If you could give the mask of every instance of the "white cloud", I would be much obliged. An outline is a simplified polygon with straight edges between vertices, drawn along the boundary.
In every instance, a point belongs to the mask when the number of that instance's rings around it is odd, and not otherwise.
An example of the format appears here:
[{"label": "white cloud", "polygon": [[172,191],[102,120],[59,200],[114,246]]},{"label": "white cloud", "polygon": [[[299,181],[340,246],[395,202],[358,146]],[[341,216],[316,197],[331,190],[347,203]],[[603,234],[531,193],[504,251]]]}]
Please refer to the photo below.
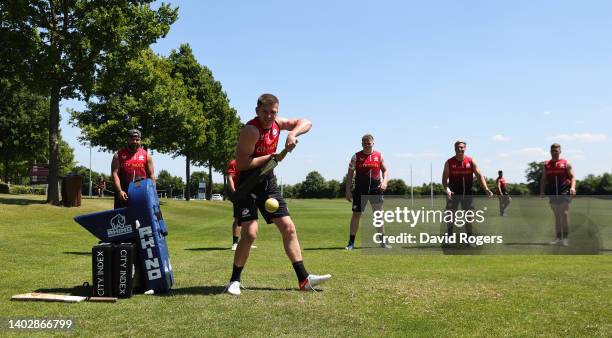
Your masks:
[{"label": "white cloud", "polygon": [[567,141],[572,142],[581,142],[588,143],[599,142],[603,142],[607,140],[608,136],[603,133],[574,133],[572,134],[561,134],[554,136],[550,137],[551,140],[563,142]]},{"label": "white cloud", "polygon": [[549,115],[553,114],[549,111],[546,111],[542,113],[545,115]]},{"label": "white cloud", "polygon": [[517,154],[522,156],[531,157],[544,157],[548,156],[548,154],[544,149],[537,147],[527,147],[529,148],[524,148],[515,152]]},{"label": "white cloud", "polygon": [[398,158],[435,158],[440,157],[440,154],[431,152],[424,152],[420,153],[397,153],[393,155]]},{"label": "white cloud", "polygon": [[511,140],[510,139],[510,138],[500,134],[496,134],[498,135],[494,135],[492,138],[493,141],[503,142]]}]

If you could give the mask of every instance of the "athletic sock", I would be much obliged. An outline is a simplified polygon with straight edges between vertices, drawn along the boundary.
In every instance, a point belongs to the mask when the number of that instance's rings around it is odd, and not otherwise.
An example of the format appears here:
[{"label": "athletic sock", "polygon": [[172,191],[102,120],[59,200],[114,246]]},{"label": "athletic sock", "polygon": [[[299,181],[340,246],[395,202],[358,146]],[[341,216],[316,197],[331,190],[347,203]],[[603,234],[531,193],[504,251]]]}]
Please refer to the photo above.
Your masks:
[{"label": "athletic sock", "polygon": [[299,262],[295,262],[292,264],[299,282],[300,283],[307,279],[308,275],[309,275],[304,266],[303,261],[297,261]]},{"label": "athletic sock", "polygon": [[349,242],[349,244],[354,244],[355,238],[357,236],[353,235],[350,235]]},{"label": "athletic sock", "polygon": [[231,243],[235,244],[239,242],[238,241],[239,237],[237,236],[233,236],[233,242]]},{"label": "athletic sock", "polygon": [[239,283],[241,279],[240,276],[243,269],[243,267],[239,267],[235,265],[233,265],[232,275],[230,281],[230,282],[239,281]]}]

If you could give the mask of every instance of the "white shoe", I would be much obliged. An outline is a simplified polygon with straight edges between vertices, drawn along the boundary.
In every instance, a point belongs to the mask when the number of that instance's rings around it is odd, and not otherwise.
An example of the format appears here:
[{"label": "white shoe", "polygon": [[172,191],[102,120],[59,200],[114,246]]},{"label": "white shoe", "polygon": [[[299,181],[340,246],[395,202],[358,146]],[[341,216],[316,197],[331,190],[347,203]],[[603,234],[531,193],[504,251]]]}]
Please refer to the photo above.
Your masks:
[{"label": "white shoe", "polygon": [[558,245],[562,243],[562,240],[560,238],[556,238],[556,239],[548,243],[551,245]]},{"label": "white shoe", "polygon": [[562,245],[564,246],[568,246],[569,244],[569,240],[566,238],[565,237],[562,241]]},{"label": "white shoe", "polygon": [[231,250],[234,251],[236,251],[237,247],[237,245],[239,244],[236,243],[232,244]]},{"label": "white shoe", "polygon": [[354,248],[354,244],[350,243],[345,247],[345,250],[353,250]]},{"label": "white shoe", "polygon": [[256,249],[257,247],[258,246],[252,245],[251,244],[251,249]]},{"label": "white shoe", "polygon": [[321,275],[314,275],[310,274],[304,282],[299,284],[299,289],[303,291],[316,291],[314,287],[332,278],[331,274]]},{"label": "white shoe", "polygon": [[241,283],[238,281],[234,281],[229,283],[225,290],[225,293],[229,293],[229,294],[237,296],[241,294]]}]

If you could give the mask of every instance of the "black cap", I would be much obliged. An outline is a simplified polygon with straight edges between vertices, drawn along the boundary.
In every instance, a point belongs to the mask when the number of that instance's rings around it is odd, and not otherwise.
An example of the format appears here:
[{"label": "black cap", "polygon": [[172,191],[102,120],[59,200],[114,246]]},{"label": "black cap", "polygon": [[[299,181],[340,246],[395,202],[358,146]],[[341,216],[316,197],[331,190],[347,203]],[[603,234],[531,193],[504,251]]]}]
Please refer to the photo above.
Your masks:
[{"label": "black cap", "polygon": [[136,136],[141,137],[141,132],[139,130],[135,129],[132,129],[128,131],[128,135],[129,137]]}]

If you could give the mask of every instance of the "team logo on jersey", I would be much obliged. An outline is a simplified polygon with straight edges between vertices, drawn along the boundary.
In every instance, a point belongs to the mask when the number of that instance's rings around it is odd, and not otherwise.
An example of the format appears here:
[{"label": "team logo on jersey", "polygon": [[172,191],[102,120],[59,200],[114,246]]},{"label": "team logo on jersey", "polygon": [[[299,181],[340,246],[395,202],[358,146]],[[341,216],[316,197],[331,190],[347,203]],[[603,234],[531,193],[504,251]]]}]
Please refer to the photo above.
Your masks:
[{"label": "team logo on jersey", "polygon": [[144,156],[142,155],[140,155],[138,159],[140,160],[144,160]]},{"label": "team logo on jersey", "polygon": [[272,135],[275,136],[278,134],[278,130],[274,129],[272,129]]},{"label": "team logo on jersey", "polygon": [[376,155],[373,159],[374,162],[375,160],[375,162],[379,160],[377,156]]},{"label": "team logo on jersey", "polygon": [[244,208],[242,211],[242,216],[244,217],[249,216],[250,212],[248,208]]}]

